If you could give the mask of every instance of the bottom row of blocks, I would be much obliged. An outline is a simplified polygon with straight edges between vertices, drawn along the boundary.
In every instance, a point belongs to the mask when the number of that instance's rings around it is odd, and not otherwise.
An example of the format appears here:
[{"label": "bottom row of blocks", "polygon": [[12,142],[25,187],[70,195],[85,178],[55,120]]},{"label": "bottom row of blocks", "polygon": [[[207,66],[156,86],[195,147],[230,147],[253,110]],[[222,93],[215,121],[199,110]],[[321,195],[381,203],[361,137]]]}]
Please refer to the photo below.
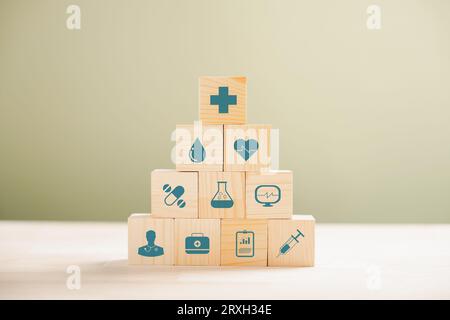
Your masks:
[{"label": "bottom row of blocks", "polygon": [[128,220],[128,259],[130,264],[171,265],[245,266],[297,266],[306,267],[314,265],[314,249],[315,219],[309,215],[294,215],[292,219],[281,220],[209,219],[176,219],[152,218],[152,214],[132,214]]}]

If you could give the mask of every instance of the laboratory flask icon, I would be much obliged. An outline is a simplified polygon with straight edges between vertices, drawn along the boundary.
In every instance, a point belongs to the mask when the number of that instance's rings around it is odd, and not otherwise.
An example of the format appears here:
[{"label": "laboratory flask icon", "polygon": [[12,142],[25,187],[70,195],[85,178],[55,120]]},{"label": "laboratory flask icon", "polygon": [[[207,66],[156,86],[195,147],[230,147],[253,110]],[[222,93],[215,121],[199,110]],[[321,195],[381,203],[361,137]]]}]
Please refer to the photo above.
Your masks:
[{"label": "laboratory flask icon", "polygon": [[227,190],[227,182],[225,181],[218,181],[217,184],[217,191],[211,201],[211,206],[214,208],[230,208],[233,206],[234,202]]},{"label": "laboratory flask icon", "polygon": [[198,138],[194,141],[194,142],[190,149],[189,153],[189,157],[192,162],[195,163],[199,163],[203,162],[206,156],[205,148],[204,147]]}]

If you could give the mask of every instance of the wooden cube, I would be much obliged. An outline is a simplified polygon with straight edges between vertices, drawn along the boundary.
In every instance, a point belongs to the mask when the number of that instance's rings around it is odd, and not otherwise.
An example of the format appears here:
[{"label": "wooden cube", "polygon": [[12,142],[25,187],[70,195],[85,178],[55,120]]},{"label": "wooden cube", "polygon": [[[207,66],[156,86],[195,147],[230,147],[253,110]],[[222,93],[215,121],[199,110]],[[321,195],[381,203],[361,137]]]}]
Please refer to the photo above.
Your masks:
[{"label": "wooden cube", "polygon": [[245,77],[199,77],[199,118],[206,124],[246,124],[247,90],[247,81]]},{"label": "wooden cube", "polygon": [[271,125],[224,125],[224,171],[253,171],[268,170],[271,164],[270,141],[270,137]]},{"label": "wooden cube", "polygon": [[268,225],[267,220],[223,219],[221,223],[221,265],[228,266],[267,266],[267,231]]},{"label": "wooden cube", "polygon": [[153,217],[174,218],[198,218],[198,172],[179,172],[174,170],[158,169],[151,172],[151,209]]},{"label": "wooden cube", "polygon": [[219,266],[220,262],[220,219],[175,219],[175,265],[196,265]]},{"label": "wooden cube", "polygon": [[294,215],[292,219],[286,220],[269,220],[268,227],[268,266],[290,266],[307,267],[314,266],[315,253],[315,220],[313,216],[307,215]]},{"label": "wooden cube", "polygon": [[174,265],[174,219],[163,219],[155,218],[150,214],[132,214],[128,219],[128,260],[129,264],[167,265]]},{"label": "wooden cube", "polygon": [[249,219],[253,218],[276,219],[287,219],[291,218],[293,211],[293,175],[292,171],[285,170],[258,172],[246,172],[246,217]]},{"label": "wooden cube", "polygon": [[245,218],[245,172],[199,172],[199,218]]},{"label": "wooden cube", "polygon": [[174,159],[177,171],[223,171],[223,125],[202,125],[202,122],[196,122],[192,125],[176,125],[175,138],[176,143],[175,150]]}]

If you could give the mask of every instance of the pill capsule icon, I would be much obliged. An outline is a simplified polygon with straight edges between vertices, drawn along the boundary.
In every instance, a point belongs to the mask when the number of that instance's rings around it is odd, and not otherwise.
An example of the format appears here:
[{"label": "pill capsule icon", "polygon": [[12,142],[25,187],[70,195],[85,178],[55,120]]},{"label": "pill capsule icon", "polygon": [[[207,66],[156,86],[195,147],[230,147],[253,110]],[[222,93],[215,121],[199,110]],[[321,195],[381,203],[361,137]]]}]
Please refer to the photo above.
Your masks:
[{"label": "pill capsule icon", "polygon": [[185,190],[183,186],[176,186],[176,187],[172,189],[172,187],[168,184],[163,185],[163,190],[167,193],[168,193],[164,200],[164,202],[167,206],[171,206],[176,203],[178,207],[182,208],[186,206],[186,204],[184,200],[179,198],[184,194]]}]

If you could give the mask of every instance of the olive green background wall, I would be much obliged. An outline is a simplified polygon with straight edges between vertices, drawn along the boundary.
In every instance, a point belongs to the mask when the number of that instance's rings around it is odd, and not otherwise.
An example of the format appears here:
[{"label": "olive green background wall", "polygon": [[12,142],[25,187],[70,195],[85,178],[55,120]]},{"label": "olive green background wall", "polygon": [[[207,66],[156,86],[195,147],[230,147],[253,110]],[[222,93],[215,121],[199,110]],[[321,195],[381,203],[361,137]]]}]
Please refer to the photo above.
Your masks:
[{"label": "olive green background wall", "polygon": [[[244,75],[248,77],[248,117],[250,123],[271,123],[281,131],[281,168],[295,170],[295,213],[312,213],[321,222],[450,222],[450,0],[401,1],[286,1],[237,0],[143,1],[96,0],[48,1],[0,0],[0,219],[125,220],[130,212],[149,212],[150,172],[156,168],[172,168],[170,134],[177,123],[190,123],[197,118],[197,78],[202,75]],[[381,6],[381,31],[366,28],[367,8],[372,2]],[[68,30],[66,8],[71,3],[81,7],[81,30]]]}]

